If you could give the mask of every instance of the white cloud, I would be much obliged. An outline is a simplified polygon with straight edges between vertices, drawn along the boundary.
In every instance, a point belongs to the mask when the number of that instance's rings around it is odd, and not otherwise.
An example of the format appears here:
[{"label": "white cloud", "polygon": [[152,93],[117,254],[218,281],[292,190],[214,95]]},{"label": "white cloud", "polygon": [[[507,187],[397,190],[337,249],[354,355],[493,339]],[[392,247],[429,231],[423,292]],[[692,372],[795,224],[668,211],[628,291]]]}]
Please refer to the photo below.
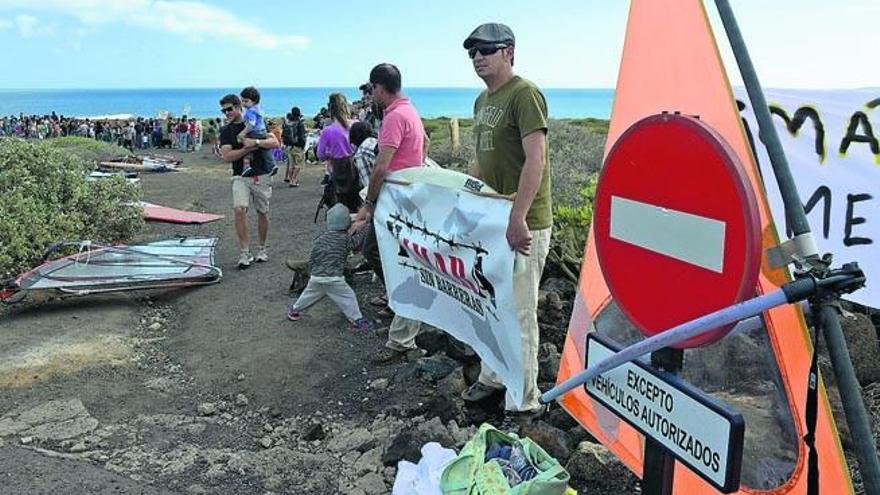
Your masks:
[{"label": "white cloud", "polygon": [[306,36],[274,34],[254,24],[242,20],[227,10],[198,1],[142,0],[0,0],[0,9],[17,9],[29,11],[38,11],[72,16],[88,27],[106,24],[119,23],[147,29],[153,29],[175,34],[197,42],[209,39],[222,39],[259,49],[272,50],[295,50],[305,48],[309,42]]},{"label": "white cloud", "polygon": [[22,37],[27,38],[42,36],[51,36],[54,32],[54,27],[43,25],[37,17],[25,14],[19,14],[12,21]]}]

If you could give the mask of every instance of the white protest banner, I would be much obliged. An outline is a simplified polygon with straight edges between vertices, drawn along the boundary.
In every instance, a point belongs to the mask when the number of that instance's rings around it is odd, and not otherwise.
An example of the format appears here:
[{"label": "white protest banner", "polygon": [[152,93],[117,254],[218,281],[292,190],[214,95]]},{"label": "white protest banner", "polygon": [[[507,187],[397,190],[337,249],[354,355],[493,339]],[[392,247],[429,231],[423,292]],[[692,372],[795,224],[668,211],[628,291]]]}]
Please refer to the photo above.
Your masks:
[{"label": "white protest banner", "polygon": [[375,209],[374,220],[390,305],[397,315],[424,322],[443,330],[472,347],[486,364],[500,375],[514,401],[521,404],[524,388],[520,335],[513,294],[512,282],[514,255],[507,243],[505,234],[512,203],[509,199],[487,195],[492,190],[480,181],[456,172],[437,168],[415,168],[391,174],[384,185]]},{"label": "white protest banner", "polygon": [[[856,260],[867,276],[867,284],[865,288],[845,297],[851,301],[880,309],[880,89],[857,90],[765,90],[765,95],[820,253],[832,253],[836,265]],[[758,136],[758,127],[745,90],[737,89],[736,95],[748,136],[757,152],[757,156],[774,219],[781,239],[787,239],[783,204],[767,153]]]}]

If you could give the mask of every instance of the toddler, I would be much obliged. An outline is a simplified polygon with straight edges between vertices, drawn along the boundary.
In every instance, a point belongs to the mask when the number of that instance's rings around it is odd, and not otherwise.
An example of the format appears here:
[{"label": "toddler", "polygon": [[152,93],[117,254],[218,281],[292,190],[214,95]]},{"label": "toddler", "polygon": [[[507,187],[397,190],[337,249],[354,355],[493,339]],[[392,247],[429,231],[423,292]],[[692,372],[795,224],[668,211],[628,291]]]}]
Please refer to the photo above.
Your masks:
[{"label": "toddler", "polygon": [[292,321],[298,321],[301,317],[302,311],[322,299],[325,295],[331,298],[351,322],[353,330],[368,331],[372,326],[369,320],[363,317],[355,294],[343,276],[348,255],[352,250],[359,249],[365,237],[367,228],[352,236],[347,233],[352,221],[348,210],[343,204],[337,204],[328,210],[326,218],[327,230],[314,240],[309,260],[310,276],[306,287],[295,302],[291,303],[287,310],[287,317]]}]

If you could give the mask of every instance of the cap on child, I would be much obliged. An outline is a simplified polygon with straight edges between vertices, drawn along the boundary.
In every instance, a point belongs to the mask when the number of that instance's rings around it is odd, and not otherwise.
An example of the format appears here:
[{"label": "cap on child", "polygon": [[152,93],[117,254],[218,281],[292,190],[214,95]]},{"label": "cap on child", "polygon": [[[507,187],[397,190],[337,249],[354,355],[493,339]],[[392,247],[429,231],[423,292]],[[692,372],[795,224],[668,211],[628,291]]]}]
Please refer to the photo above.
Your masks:
[{"label": "cap on child", "polygon": [[328,230],[334,230],[338,231],[343,230],[347,230],[351,224],[351,219],[349,211],[347,207],[340,203],[338,203],[329,209],[326,216],[326,221]]}]

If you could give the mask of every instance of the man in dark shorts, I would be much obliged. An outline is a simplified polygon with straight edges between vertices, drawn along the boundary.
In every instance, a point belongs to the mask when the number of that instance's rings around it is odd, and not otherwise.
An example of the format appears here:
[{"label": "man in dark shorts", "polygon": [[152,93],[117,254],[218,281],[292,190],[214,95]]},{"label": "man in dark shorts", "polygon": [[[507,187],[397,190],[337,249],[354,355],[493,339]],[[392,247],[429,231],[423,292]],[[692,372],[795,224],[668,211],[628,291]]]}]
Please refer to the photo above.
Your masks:
[{"label": "man in dark shorts", "polygon": [[[242,115],[242,107],[240,98],[232,93],[223,97],[220,101],[221,110],[226,119],[226,125],[221,128],[219,138],[221,159],[232,164],[233,178],[232,187],[235,229],[240,249],[238,267],[242,269],[249,267],[253,261],[264,262],[269,260],[266,247],[269,225],[269,202],[272,191],[272,177],[268,175],[259,175],[248,177],[241,177],[244,165],[243,159],[257,148],[270,149],[280,146],[276,138],[271,132],[265,139],[244,139],[243,143],[237,142],[237,136],[245,127]],[[247,222],[247,212],[252,203],[257,212],[258,243],[255,256],[251,254],[250,249]],[[261,154],[255,153],[253,159],[261,160]]]}]

